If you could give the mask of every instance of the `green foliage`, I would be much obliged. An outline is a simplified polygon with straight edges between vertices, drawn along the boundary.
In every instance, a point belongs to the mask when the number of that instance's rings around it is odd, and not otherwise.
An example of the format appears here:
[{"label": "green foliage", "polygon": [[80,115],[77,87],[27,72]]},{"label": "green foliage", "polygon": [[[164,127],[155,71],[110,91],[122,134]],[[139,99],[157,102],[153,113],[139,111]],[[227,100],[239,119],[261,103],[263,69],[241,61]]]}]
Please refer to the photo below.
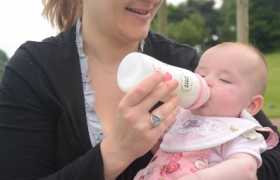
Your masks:
[{"label": "green foliage", "polygon": [[220,23],[217,28],[219,38],[219,42],[224,42],[229,41],[233,42],[236,41],[236,1],[230,0],[227,1],[223,1],[223,4],[219,11]]},{"label": "green foliage", "polygon": [[207,16],[207,15],[211,15],[214,11],[213,7],[215,4],[214,0],[188,0],[187,5],[188,5],[189,13],[201,12],[207,20],[206,21],[208,22],[213,21],[208,17]]},{"label": "green foliage", "polygon": [[[219,43],[227,41],[236,41],[236,0],[224,0],[221,8],[217,9],[214,8],[215,0],[187,0],[175,6],[171,4],[167,4],[168,26],[168,37],[176,40],[179,42],[194,45],[198,44],[202,46],[202,52],[213,46]],[[251,0],[249,3],[249,37],[250,43],[256,46],[263,52],[271,52],[280,49],[280,0]],[[156,16],[151,25],[151,29],[157,32],[157,16]],[[214,35],[218,37],[218,40],[214,39]]]},{"label": "green foliage", "polygon": [[158,22],[157,13],[151,23],[150,29],[154,31],[155,32],[157,32],[158,28]]},{"label": "green foliage", "polygon": [[181,2],[183,3],[180,3],[176,6],[175,6],[171,4],[170,3],[167,7],[167,10],[168,22],[177,22],[181,21],[185,18],[190,14],[188,9],[187,4],[186,2]]},{"label": "green foliage", "polygon": [[279,0],[265,0],[267,1],[259,0],[253,0],[255,1],[250,1],[249,6],[249,15],[250,29],[249,34],[251,43],[256,45],[258,48],[264,52],[270,52],[280,48],[280,11],[273,6],[274,5],[279,7]]},{"label": "green foliage", "polygon": [[[263,52],[271,52],[280,49],[280,13],[278,9],[274,7],[280,7],[279,0],[265,0],[267,1],[259,0],[253,0],[249,2],[249,39],[250,43],[255,45],[257,47]],[[231,1],[227,1],[223,1],[223,5],[220,10],[220,14],[221,22],[217,28],[218,30],[219,42],[230,41],[236,41],[236,1],[232,0]]]},{"label": "green foliage", "polygon": [[214,0],[199,0],[201,1],[193,0],[188,0],[188,1],[181,3],[177,6],[172,5],[168,5],[168,37],[176,40],[181,43],[186,43],[194,46],[198,44],[202,45],[202,47],[211,46],[213,45],[211,36],[216,33],[216,27],[218,23],[218,11],[214,10],[213,5],[214,7]]},{"label": "green foliage", "polygon": [[7,63],[9,58],[8,57],[4,51],[0,49],[0,81],[2,78],[2,74],[4,70],[4,68],[6,64]]},{"label": "green foliage", "polygon": [[188,44],[189,44],[193,46],[197,44],[201,44],[202,43],[204,38],[207,34],[206,35],[207,31],[204,28],[204,20],[202,16],[198,13],[195,13],[191,15],[189,19],[186,18],[179,22],[173,23],[169,23],[168,26],[168,37],[177,41],[181,43]]},{"label": "green foliage", "polygon": [[265,58],[267,63],[268,69],[268,84],[264,97],[264,101],[263,110],[268,117],[271,118],[279,118],[280,116],[280,98],[279,94],[280,90],[280,81],[279,77],[280,67],[280,51],[277,52],[265,54]]}]

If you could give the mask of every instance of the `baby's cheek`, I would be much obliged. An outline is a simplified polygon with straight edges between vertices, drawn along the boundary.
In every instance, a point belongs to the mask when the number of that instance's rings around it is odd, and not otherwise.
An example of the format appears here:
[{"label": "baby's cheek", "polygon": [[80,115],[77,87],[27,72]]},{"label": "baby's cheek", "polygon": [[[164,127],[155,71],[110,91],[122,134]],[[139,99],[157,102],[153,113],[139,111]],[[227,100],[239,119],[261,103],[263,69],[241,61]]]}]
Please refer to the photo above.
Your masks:
[{"label": "baby's cheek", "polygon": [[223,94],[219,100],[220,101],[215,102],[216,106],[216,108],[219,112],[221,116],[236,117],[238,117],[241,111],[240,108],[242,109],[241,107],[241,103],[237,98],[231,97],[227,97],[231,95]]}]

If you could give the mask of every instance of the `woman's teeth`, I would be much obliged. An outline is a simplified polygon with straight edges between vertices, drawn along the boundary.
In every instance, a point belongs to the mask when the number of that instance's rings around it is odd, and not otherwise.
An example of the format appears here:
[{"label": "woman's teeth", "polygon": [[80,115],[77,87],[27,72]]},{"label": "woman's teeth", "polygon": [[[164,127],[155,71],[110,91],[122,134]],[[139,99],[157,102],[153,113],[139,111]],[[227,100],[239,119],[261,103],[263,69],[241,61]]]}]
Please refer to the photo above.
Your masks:
[{"label": "woman's teeth", "polygon": [[132,12],[145,15],[149,13],[147,11],[143,11],[130,8],[125,8],[128,10]]}]

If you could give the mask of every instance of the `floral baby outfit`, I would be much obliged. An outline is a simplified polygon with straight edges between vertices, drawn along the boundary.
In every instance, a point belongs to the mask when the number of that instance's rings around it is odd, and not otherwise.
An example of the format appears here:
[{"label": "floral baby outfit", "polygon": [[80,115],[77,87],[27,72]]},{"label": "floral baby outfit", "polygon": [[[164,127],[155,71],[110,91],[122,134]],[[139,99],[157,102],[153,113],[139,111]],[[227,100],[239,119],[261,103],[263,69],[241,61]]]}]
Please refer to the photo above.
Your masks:
[{"label": "floral baby outfit", "polygon": [[[258,168],[261,164],[261,159],[260,154],[266,150],[274,147],[278,142],[278,136],[269,128],[262,128],[256,120],[244,109],[241,113],[240,118],[214,117],[208,117],[193,115],[189,110],[181,109],[174,124],[168,133],[164,137],[159,149],[154,156],[146,168],[139,171],[134,179],[135,180],[144,180],[148,179],[155,180],[175,180],[181,177],[205,168],[213,166],[225,160],[229,155],[240,152],[245,152],[250,154],[256,158],[258,162]],[[266,131],[270,132],[270,136],[265,140],[262,135],[256,132],[255,130],[262,131]]]}]

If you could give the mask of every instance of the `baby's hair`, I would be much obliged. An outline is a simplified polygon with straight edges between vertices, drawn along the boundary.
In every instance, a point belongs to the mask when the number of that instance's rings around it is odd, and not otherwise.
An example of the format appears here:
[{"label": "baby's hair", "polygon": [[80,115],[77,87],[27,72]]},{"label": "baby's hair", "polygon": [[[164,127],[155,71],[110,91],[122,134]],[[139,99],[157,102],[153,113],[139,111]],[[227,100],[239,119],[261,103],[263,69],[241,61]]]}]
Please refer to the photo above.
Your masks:
[{"label": "baby's hair", "polygon": [[42,14],[42,16],[46,18],[50,22],[53,27],[56,26],[62,31],[68,30],[70,28],[75,25],[78,19],[82,14],[83,8],[82,0],[42,0],[44,7]]},{"label": "baby's hair", "polygon": [[261,95],[264,95],[267,85],[268,77],[267,66],[263,53],[257,48],[251,44],[245,44],[238,42],[225,42],[220,44],[219,44],[215,47],[232,46],[237,46],[243,48],[245,48],[250,51],[256,54],[258,58],[256,58],[255,70],[252,72],[250,73],[253,73],[253,78],[254,78],[252,83],[254,84],[254,92],[255,92]]}]

